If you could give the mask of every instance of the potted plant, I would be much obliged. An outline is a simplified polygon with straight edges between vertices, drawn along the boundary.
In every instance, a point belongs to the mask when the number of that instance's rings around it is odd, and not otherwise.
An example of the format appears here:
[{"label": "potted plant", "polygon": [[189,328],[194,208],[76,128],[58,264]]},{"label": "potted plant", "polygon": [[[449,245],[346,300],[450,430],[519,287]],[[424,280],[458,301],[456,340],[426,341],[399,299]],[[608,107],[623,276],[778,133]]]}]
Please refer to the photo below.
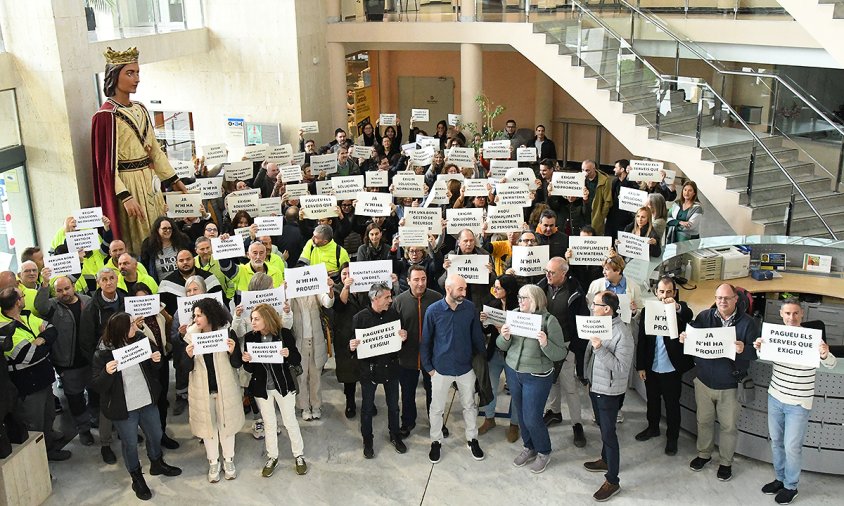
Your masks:
[{"label": "potted plant", "polygon": [[109,13],[114,11],[116,7],[116,0],[85,0],[85,12],[88,32],[96,30],[96,22],[95,11],[97,11]]}]

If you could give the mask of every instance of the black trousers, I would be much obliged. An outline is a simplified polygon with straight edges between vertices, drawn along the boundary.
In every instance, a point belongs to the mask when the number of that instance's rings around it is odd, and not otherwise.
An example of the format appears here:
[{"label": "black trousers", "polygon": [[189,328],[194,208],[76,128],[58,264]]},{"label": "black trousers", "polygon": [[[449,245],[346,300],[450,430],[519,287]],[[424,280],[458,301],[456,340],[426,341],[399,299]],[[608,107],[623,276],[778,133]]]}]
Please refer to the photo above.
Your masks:
[{"label": "black trousers", "polygon": [[431,402],[432,391],[431,386],[431,376],[423,371],[401,367],[399,377],[401,393],[401,423],[403,427],[409,427],[414,426],[417,418],[416,395],[420,371],[423,379],[423,386],[426,396],[426,411],[429,411]]},{"label": "black trousers", "polygon": [[647,419],[649,428],[658,430],[661,417],[661,400],[664,401],[666,409],[667,429],[666,435],[669,440],[678,440],[681,416],[680,407],[680,397],[682,385],[682,375],[676,371],[668,373],[656,373],[647,369],[645,382],[647,398]]},{"label": "black trousers", "polygon": [[168,398],[170,379],[170,369],[169,360],[162,356],[158,373],[158,377],[161,387],[161,392],[157,401],[157,405],[163,434],[166,427],[166,422],[169,405]]}]

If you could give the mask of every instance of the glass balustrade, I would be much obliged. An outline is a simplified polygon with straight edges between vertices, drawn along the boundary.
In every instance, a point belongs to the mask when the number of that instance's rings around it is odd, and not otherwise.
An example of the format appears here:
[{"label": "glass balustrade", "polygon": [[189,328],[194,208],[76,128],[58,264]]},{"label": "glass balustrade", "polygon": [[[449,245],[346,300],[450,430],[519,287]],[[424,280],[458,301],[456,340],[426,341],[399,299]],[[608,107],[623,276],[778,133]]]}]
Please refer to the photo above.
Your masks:
[{"label": "glass balustrade", "polygon": [[86,17],[89,41],[99,41],[116,39],[201,28],[204,24],[202,0],[83,0]]}]

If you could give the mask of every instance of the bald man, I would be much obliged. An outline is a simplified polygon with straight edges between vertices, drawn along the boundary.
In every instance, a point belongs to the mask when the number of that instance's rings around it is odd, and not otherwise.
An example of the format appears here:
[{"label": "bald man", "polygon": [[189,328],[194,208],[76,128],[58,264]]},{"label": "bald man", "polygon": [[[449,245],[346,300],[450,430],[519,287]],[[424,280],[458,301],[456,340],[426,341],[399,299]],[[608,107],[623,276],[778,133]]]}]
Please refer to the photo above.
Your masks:
[{"label": "bald man", "polygon": [[[104,266],[112,269],[116,272],[119,272],[118,262],[121,255],[128,252],[125,243],[121,240],[117,239],[110,242],[109,245],[109,259],[106,260]],[[145,265],[139,263],[137,266],[137,270],[145,275],[149,274],[144,266]]]},{"label": "bald man", "polygon": [[118,288],[124,290],[131,296],[135,296],[135,287],[140,284],[144,284],[151,290],[153,294],[158,293],[158,285],[151,276],[140,270],[140,265],[134,257],[128,253],[124,253],[119,257],[118,264],[119,269],[118,284]]}]

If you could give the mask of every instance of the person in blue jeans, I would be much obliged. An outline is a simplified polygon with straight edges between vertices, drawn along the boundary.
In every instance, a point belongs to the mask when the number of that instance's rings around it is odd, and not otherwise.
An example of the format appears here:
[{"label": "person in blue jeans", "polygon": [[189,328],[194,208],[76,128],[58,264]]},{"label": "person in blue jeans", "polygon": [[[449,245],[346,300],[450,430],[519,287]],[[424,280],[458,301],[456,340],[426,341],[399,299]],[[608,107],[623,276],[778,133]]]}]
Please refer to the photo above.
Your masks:
[{"label": "person in blue jeans", "polygon": [[[802,464],[802,447],[813,402],[816,371],[817,367],[774,362],[768,393],[768,422],[775,475],[775,480],[761,487],[762,492],[769,495],[775,495],[775,502],[779,504],[790,504],[798,494],[798,485]],[[785,326],[800,327],[804,314],[800,301],[796,298],[790,298],[783,301],[779,311]],[[827,368],[834,368],[837,362],[836,357],[829,352],[829,346],[822,341],[819,346],[820,364]],[[764,343],[763,338],[757,338],[753,346],[760,351]]]}]

